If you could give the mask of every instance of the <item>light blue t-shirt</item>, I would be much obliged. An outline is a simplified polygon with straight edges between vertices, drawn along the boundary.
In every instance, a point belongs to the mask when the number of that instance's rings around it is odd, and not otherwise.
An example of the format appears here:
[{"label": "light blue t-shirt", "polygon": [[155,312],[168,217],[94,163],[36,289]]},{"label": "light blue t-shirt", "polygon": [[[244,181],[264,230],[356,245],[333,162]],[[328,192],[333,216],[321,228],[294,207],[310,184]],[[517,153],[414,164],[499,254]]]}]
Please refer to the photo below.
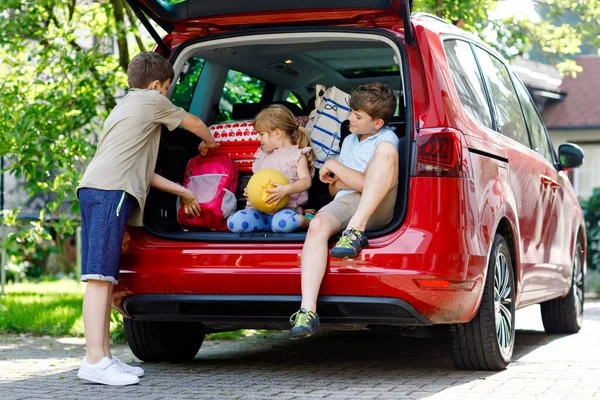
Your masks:
[{"label": "light blue t-shirt", "polygon": [[[369,161],[373,158],[375,150],[378,144],[385,141],[392,143],[398,150],[399,140],[394,131],[388,128],[382,128],[378,133],[359,142],[359,135],[355,134],[349,135],[343,142],[338,161],[342,164],[350,168],[360,172],[364,172]],[[339,191],[335,197],[336,199],[356,191],[351,189]]]}]

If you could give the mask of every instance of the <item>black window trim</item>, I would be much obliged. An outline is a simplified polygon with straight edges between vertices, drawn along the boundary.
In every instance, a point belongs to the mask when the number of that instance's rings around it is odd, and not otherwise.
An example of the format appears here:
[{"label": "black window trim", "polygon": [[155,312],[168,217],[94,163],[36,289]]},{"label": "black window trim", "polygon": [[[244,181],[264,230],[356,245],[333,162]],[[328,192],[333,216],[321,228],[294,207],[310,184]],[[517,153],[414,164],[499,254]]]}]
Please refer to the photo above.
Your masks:
[{"label": "black window trim", "polygon": [[[492,129],[491,130],[497,133],[497,125],[494,112],[493,107],[487,86],[486,82],[482,73],[481,67],[472,46],[474,44],[472,40],[458,35],[443,35],[441,39],[442,43],[442,48],[447,57],[444,45],[445,41],[462,41],[470,45],[471,51],[475,60],[483,87],[484,94],[486,98],[488,105],[488,112],[489,112],[492,125]],[[479,121],[476,121],[487,129],[491,129]],[[474,118],[470,116],[470,118],[476,119]]]},{"label": "black window trim", "polygon": [[488,86],[481,66],[479,60],[475,51],[473,42],[467,42],[470,46],[471,51],[475,60],[483,86],[483,89],[488,103],[488,107],[490,111],[490,115],[492,124],[492,128],[494,132],[499,133],[499,129],[498,124],[496,118],[494,107]]},{"label": "black window trim", "polygon": [[503,64],[507,72],[512,85],[518,102],[521,110],[521,114],[523,118],[527,132],[530,146],[530,150],[531,149],[535,152],[532,134],[525,113],[524,107],[522,103],[517,89],[513,78],[515,74],[508,66],[504,61]]},{"label": "black window trim", "polygon": [[[503,137],[510,139],[531,150],[533,150],[532,145],[532,141],[522,106],[519,99],[518,94],[515,87],[511,77],[511,71],[508,67],[504,58],[500,56],[495,52],[491,51],[484,47],[474,43],[470,44],[475,45],[481,50],[487,53],[488,55],[497,59],[505,69],[507,73],[513,89],[513,91],[519,103],[519,105],[527,133],[529,143],[529,147],[515,139],[501,133],[498,128],[498,124],[494,112],[494,131]],[[491,91],[483,74],[479,60],[475,51],[475,49],[473,49],[474,54],[482,75],[486,91],[488,92],[488,98],[491,103]],[[534,153],[538,154],[537,152]]]},{"label": "black window trim", "polygon": [[[541,157],[555,166],[557,165],[557,161],[554,152],[554,148],[550,139],[547,129],[539,112],[526,86],[518,76],[513,71],[509,69],[509,74],[514,85],[518,84],[522,86],[526,93],[528,98],[532,104],[538,118],[544,130],[546,140],[546,144],[551,155],[552,161],[548,160],[548,159],[537,152],[533,143],[533,140],[527,117],[524,115],[525,122],[529,133],[532,151],[539,155]],[[517,96],[521,105],[522,110],[523,114],[525,113],[523,105],[517,91]]]}]

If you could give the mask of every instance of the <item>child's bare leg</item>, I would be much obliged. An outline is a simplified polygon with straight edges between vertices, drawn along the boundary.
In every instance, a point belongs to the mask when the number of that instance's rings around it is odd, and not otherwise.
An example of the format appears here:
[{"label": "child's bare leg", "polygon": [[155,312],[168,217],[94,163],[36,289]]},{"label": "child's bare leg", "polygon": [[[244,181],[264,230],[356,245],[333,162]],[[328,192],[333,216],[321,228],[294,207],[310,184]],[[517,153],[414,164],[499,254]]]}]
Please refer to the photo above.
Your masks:
[{"label": "child's bare leg", "polygon": [[302,299],[301,308],[314,312],[316,312],[316,303],[321,283],[327,266],[328,252],[328,242],[331,237],[339,232],[339,221],[332,215],[325,213],[321,213],[316,215],[310,223],[302,251],[301,266],[301,275]]},{"label": "child's bare leg", "polygon": [[105,322],[107,303],[107,299],[113,283],[105,281],[89,280],[87,285],[83,303],[83,315],[86,344],[86,358],[89,364],[94,364],[100,361],[106,356],[104,348],[105,337],[109,334],[105,332],[106,326]]},{"label": "child's bare leg", "polygon": [[112,292],[115,285],[110,285],[107,301],[105,321],[105,328],[104,333],[105,331],[104,344],[104,352],[107,357],[112,358],[110,347],[110,326],[112,303]]},{"label": "child's bare leg", "polygon": [[295,217],[299,219],[300,223],[298,229],[299,230],[307,230],[309,226],[311,219],[308,218],[302,215],[299,214]]},{"label": "child's bare leg", "polygon": [[368,221],[389,191],[398,181],[398,151],[396,147],[388,142],[382,142],[376,148],[374,156],[368,164],[365,173],[363,189],[358,207],[355,214],[348,223],[347,228],[354,228],[364,232]]}]

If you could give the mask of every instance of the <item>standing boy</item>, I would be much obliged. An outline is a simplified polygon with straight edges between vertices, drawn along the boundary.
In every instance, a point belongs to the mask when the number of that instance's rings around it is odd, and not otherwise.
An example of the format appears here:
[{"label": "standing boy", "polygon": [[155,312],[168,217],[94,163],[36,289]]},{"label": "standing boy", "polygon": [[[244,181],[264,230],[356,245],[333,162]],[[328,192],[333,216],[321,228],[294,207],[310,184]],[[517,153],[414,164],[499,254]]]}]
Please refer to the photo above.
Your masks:
[{"label": "standing boy", "polygon": [[168,87],[174,77],[174,72],[170,64],[158,53],[142,52],[131,60],[127,71],[130,90],[109,115],[104,124],[104,134],[99,143],[95,154],[87,168],[77,189],[81,208],[82,238],[82,270],[81,280],[88,282],[83,303],[84,328],[86,340],[86,353],[78,373],[79,377],[93,382],[110,385],[126,385],[138,383],[144,372],[141,368],[129,366],[111,355],[109,344],[109,331],[112,290],[118,279],[120,253],[126,224],[141,226],[145,202],[150,186],[180,196],[186,213],[197,216],[200,210],[197,199],[191,191],[154,173],[157,158],[162,124],[171,131],[180,126],[204,140],[198,148],[203,155],[217,144],[206,126],[200,119],[173,105],[166,96]]},{"label": "standing boy", "polygon": [[367,246],[366,230],[379,230],[392,220],[397,191],[398,175],[398,148],[399,140],[393,131],[384,127],[392,117],[396,109],[396,98],[393,92],[388,86],[381,83],[373,83],[360,86],[351,93],[349,104],[352,110],[349,118],[351,134],[343,141],[339,160],[331,159],[327,160],[319,172],[320,180],[329,184],[329,192],[335,199],[320,210],[310,224],[303,247],[301,262],[301,276],[302,298],[301,309],[289,318],[293,326],[289,333],[290,339],[298,339],[311,336],[319,330],[319,318],[316,312],[316,303],[320,287],[327,265],[329,239],[345,227],[341,237],[331,252],[331,256],[341,258],[356,257],[363,248]]}]

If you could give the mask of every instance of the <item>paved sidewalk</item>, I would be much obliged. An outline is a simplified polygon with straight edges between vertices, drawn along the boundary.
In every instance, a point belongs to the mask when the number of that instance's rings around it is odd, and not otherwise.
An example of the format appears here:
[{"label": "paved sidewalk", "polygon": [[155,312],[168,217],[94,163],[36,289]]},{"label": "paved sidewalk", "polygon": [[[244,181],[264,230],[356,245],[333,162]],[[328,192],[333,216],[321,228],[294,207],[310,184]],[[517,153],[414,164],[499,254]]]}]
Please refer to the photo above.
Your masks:
[{"label": "paved sidewalk", "polygon": [[[456,371],[450,358],[447,339],[417,339],[365,332],[327,333],[308,341],[289,342],[284,331],[263,337],[254,337],[233,341],[206,341],[194,362],[180,365],[162,364],[143,364],[147,374],[139,385],[117,388],[87,383],[77,378],[76,373],[84,351],[82,339],[0,335],[0,399],[80,399],[98,396],[120,399],[329,399],[477,399],[584,399],[600,397],[600,302],[587,302],[584,326],[579,334],[568,336],[544,334],[537,305],[517,312],[517,334],[514,360],[507,370],[500,372]],[[126,345],[115,347],[115,354],[128,363],[136,361]]]}]

